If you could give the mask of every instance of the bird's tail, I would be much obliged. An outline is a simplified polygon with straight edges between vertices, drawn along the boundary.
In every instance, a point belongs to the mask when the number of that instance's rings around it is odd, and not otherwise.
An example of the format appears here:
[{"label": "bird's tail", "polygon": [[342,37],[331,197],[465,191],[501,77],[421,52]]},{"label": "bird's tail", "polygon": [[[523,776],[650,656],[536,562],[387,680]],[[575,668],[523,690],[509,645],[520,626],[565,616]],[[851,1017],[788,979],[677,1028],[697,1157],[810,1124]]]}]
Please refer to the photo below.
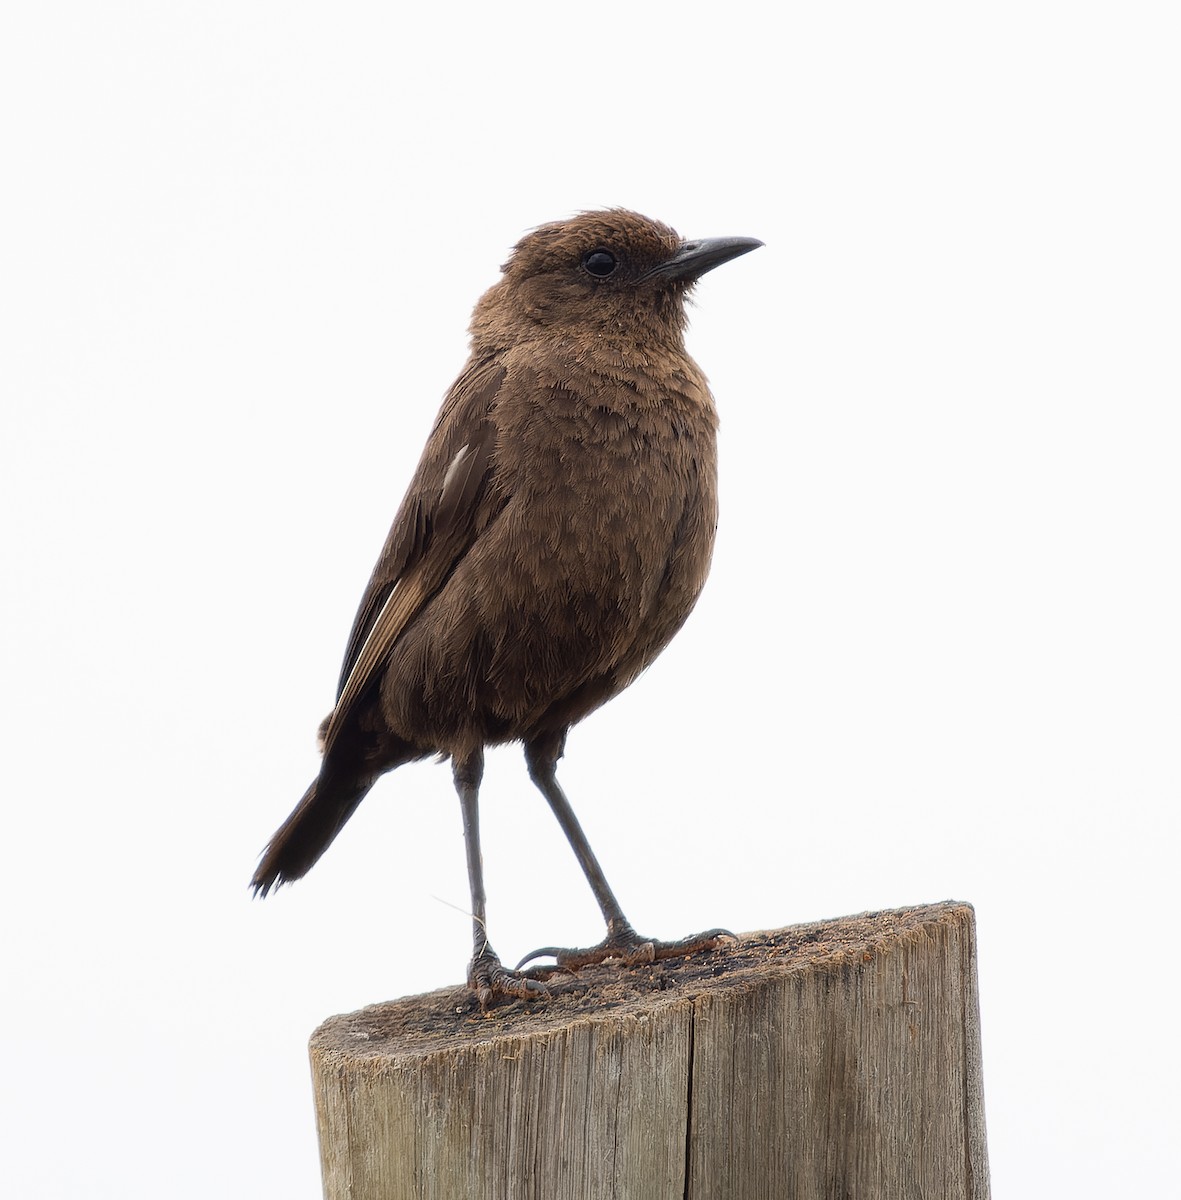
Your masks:
[{"label": "bird's tail", "polygon": [[256,895],[266,896],[273,887],[304,877],[335,838],[373,785],[374,777],[341,776],[330,770],[327,760],[319,777],[314,781],[295,808],[267,845],[251,883]]}]

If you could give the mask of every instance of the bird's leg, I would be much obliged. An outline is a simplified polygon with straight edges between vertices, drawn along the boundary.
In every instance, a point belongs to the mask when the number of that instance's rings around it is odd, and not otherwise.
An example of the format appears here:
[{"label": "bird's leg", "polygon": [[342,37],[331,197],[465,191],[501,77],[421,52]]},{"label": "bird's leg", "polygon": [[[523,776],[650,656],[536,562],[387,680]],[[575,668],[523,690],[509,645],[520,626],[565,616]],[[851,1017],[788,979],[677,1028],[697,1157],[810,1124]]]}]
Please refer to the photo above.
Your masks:
[{"label": "bird's leg", "polygon": [[479,835],[478,794],[483,772],[483,751],[479,749],[465,758],[453,761],[453,776],[461,804],[471,898],[473,925],[473,955],[468,971],[468,983],[475,993],[482,1008],[488,1009],[498,994],[520,998],[547,993],[543,985],[503,966],[487,938],[486,923],[486,903]]},{"label": "bird's leg", "polygon": [[544,947],[521,959],[517,969],[538,957],[553,956],[559,966],[573,968],[610,959],[620,960],[629,965],[683,955],[715,946],[722,938],[734,936],[726,930],[715,929],[670,942],[657,941],[638,934],[624,915],[572,808],[556,778],[556,765],[564,746],[565,732],[533,739],[525,744],[525,751],[530,776],[547,800],[576,856],[599,905],[607,927],[607,935],[599,945],[583,949]]}]

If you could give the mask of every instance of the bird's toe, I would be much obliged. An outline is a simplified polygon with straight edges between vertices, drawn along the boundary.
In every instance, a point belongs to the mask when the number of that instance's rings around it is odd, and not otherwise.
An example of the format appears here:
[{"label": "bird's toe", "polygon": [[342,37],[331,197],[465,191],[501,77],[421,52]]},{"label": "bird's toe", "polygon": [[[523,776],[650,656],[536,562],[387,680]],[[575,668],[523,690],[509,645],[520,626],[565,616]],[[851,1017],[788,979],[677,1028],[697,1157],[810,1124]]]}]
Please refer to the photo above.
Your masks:
[{"label": "bird's toe", "polygon": [[723,940],[734,939],[735,935],[728,930],[717,928],[670,941],[646,938],[627,926],[609,932],[602,942],[594,946],[585,948],[542,947],[525,956],[517,965],[517,970],[539,958],[553,957],[556,969],[576,970],[587,965],[609,961],[618,962],[625,966],[640,965],[662,959],[679,957],[714,948]]},{"label": "bird's toe", "polygon": [[500,998],[522,999],[538,999],[549,995],[548,990],[544,984],[523,974],[518,970],[511,970],[503,966],[498,956],[488,948],[472,959],[468,971],[468,983],[483,1010],[493,1007]]}]

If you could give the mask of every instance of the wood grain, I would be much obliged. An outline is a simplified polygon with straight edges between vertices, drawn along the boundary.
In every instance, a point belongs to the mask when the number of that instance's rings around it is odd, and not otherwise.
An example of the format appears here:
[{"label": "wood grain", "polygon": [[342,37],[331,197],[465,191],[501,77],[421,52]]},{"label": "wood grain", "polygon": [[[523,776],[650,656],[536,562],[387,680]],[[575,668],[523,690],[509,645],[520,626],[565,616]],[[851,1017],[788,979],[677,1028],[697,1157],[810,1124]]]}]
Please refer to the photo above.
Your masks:
[{"label": "wood grain", "polygon": [[623,1200],[987,1199],[989,1192],[982,1095],[973,909],[949,902],[750,934],[719,951],[628,970],[612,965],[584,969],[576,979],[553,977],[553,996],[541,1003],[515,1003],[482,1015],[463,988],[447,989],[331,1018],[311,1038],[311,1056],[327,1200],[551,1200],[617,1197]]}]

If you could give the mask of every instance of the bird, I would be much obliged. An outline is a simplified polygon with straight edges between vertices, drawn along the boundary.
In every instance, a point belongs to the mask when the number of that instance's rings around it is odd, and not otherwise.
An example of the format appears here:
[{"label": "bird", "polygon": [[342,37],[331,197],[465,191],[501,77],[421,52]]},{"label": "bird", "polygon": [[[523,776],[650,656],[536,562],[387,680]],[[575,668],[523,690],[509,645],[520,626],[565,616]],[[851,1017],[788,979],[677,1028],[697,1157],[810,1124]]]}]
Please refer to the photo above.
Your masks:
[{"label": "bird", "polygon": [[[686,298],[701,275],[764,244],[749,236],[683,240],[669,225],[617,207],[542,225],[522,236],[472,314],[469,358],[445,398],[361,601],[346,648],[334,708],[321,725],[319,774],[264,850],[250,885],[258,896],[307,874],[379,778],[400,765],[434,756],[449,759],[462,813],[471,898],[473,950],[466,979],[482,1008],[548,991],[526,964],[546,955],[567,970],[610,959],[632,964],[713,947],[727,934],[720,928],[670,942],[644,938],[627,920],[556,776],[569,729],[633,682],[665,647],[692,611],[708,574],[717,523],[716,408],[705,378],[685,348]],[[477,805],[487,746],[522,742],[529,776],[550,805],[598,902],[607,930],[602,943],[585,949],[544,947],[508,969],[489,941]]]}]

